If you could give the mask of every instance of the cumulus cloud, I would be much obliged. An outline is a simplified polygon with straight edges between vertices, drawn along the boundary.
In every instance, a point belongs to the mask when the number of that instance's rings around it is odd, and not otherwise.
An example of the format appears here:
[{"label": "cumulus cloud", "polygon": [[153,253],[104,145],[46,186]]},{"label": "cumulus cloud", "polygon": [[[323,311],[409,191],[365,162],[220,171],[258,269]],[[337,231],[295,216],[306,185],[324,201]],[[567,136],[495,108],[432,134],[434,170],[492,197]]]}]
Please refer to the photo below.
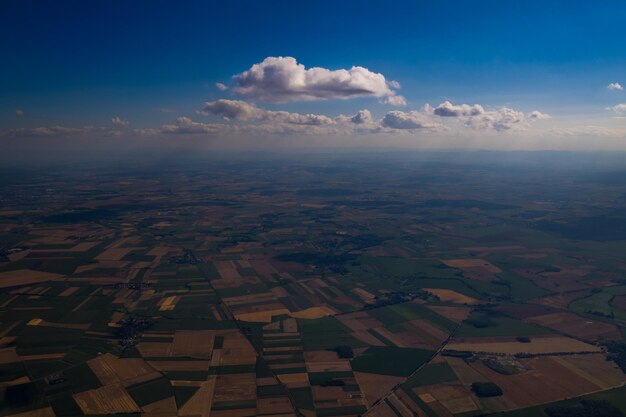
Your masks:
[{"label": "cumulus cloud", "polygon": [[220,132],[225,126],[221,124],[207,124],[193,121],[187,117],[178,117],[174,124],[166,124],[161,127],[161,133],[170,134],[215,134]]},{"label": "cumulus cloud", "polygon": [[458,119],[468,127],[475,129],[492,129],[498,131],[505,131],[515,129],[522,129],[528,127],[528,122],[530,121],[550,119],[549,115],[536,110],[526,115],[520,111],[506,107],[493,110],[486,110],[482,105],[478,104],[471,105],[467,104],[463,104],[455,105],[449,101],[445,101],[434,108],[428,104],[424,105],[423,112],[444,118]]},{"label": "cumulus cloud", "polygon": [[438,127],[439,125],[432,122],[426,114],[416,111],[407,112],[397,111],[389,111],[384,117],[381,122],[382,126],[387,128],[407,130],[422,129],[432,129]]},{"label": "cumulus cloud", "polygon": [[358,111],[354,116],[353,115],[350,119],[351,122],[358,125],[365,124],[369,124],[373,122],[373,119],[370,111],[366,109]]},{"label": "cumulus cloud", "polygon": [[615,91],[622,91],[623,89],[622,85],[621,84],[617,82],[612,82],[614,83],[610,83],[607,87],[608,90]]},{"label": "cumulus cloud", "polygon": [[540,120],[545,120],[553,118],[548,114],[536,110],[529,113],[528,116],[529,119]]},{"label": "cumulus cloud", "polygon": [[225,91],[228,90],[228,86],[220,82],[216,82],[215,85],[217,89],[221,91]]},{"label": "cumulus cloud", "polygon": [[130,123],[129,121],[121,119],[120,117],[113,117],[111,120],[111,122],[114,126],[119,127],[125,127],[129,125]]},{"label": "cumulus cloud", "polygon": [[221,116],[229,121],[231,119],[243,121],[267,121],[279,123],[297,124],[304,125],[315,125],[334,124],[333,119],[324,115],[295,113],[284,111],[273,111],[262,109],[251,103],[239,100],[234,100],[221,99],[211,102],[206,102],[199,113],[205,115],[212,114]]},{"label": "cumulus cloud", "polygon": [[25,111],[21,109],[16,109],[15,111],[15,115],[19,117],[21,117],[25,115]]},{"label": "cumulus cloud", "polygon": [[[433,114],[443,117],[452,117],[471,116],[475,116],[480,115],[485,113],[484,108],[480,105],[477,104],[473,105],[464,104],[458,105],[453,105],[450,101],[445,101],[436,107],[432,109]],[[429,105],[427,105],[426,109],[431,109]]]},{"label": "cumulus cloud", "polygon": [[259,119],[264,111],[253,104],[239,100],[220,99],[212,102],[205,102],[199,113],[205,115],[213,114],[218,115],[228,120],[232,119],[245,121],[248,120],[259,120]]},{"label": "cumulus cloud", "polygon": [[402,107],[407,105],[407,101],[406,100],[403,96],[399,95],[391,95],[381,100],[381,103],[389,105],[394,106]]},{"label": "cumulus cloud", "polygon": [[400,89],[401,87],[400,83],[398,81],[392,80],[388,82],[389,87],[395,89]]},{"label": "cumulus cloud", "polygon": [[385,97],[394,96],[395,92],[391,90],[383,74],[373,72],[364,67],[356,66],[349,69],[331,70],[319,67],[306,68],[292,57],[268,57],[260,63],[255,64],[249,69],[233,77],[235,85],[234,91],[242,97],[269,102],[307,101],[325,99],[346,99],[358,97]]}]

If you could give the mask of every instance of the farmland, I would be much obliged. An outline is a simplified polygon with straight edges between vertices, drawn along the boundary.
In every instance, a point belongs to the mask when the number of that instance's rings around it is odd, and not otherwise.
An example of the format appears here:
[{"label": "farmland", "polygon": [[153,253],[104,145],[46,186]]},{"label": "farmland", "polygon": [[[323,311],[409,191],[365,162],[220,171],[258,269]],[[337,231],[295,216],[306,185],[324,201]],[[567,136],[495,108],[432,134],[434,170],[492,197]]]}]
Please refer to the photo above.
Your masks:
[{"label": "farmland", "polygon": [[588,177],[555,168],[546,182],[525,171],[434,161],[424,163],[395,156],[379,162],[365,158],[367,169],[357,160],[308,159],[300,162],[227,161],[169,167],[158,173],[141,169],[61,169],[48,176],[25,172],[18,178],[0,175],[0,416],[152,415],[207,416],[434,416],[523,415],[521,410],[536,410],[539,416],[551,404],[582,404],[583,398],[603,399],[626,411],[618,394],[626,381],[624,349],[626,330],[625,239],[595,223],[594,233],[587,235],[575,231],[584,219],[618,214],[626,205],[626,185],[593,183]]}]

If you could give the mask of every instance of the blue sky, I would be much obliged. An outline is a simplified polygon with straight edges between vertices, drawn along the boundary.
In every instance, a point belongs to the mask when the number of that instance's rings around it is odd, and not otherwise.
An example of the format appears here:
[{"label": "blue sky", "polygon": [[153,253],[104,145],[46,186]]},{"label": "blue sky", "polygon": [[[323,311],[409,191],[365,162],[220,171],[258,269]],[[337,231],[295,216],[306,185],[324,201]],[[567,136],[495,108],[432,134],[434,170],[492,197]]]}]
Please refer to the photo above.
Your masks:
[{"label": "blue sky", "polygon": [[[142,2],[28,1],[3,2],[0,8],[0,43],[3,57],[0,69],[0,129],[6,132],[49,126],[77,127],[86,125],[110,128],[113,116],[128,122],[120,134],[130,135],[129,129],[156,129],[182,116],[199,123],[219,123],[223,114],[198,115],[204,103],[220,99],[241,100],[267,110],[335,117],[366,109],[372,112],[372,127],[389,112],[419,112],[420,127],[402,130],[402,135],[475,135],[479,123],[461,114],[453,126],[448,119],[424,123],[423,104],[481,105],[487,112],[506,107],[525,114],[524,130],[529,137],[544,131],[592,126],[607,129],[601,136],[624,140],[626,122],[618,105],[626,102],[624,90],[606,88],[611,82],[626,85],[626,3],[622,1],[432,2],[354,2],[318,1],[301,4],[291,1],[242,2],[158,1]],[[292,57],[307,68],[315,67],[336,70],[361,66],[401,85],[394,94],[406,98],[406,106],[388,106],[381,94],[275,102],[238,94],[232,77],[269,57]],[[528,114],[535,110],[550,116],[539,123],[525,124]],[[227,92],[215,88],[216,81],[229,85]],[[444,126],[438,131],[430,128],[435,124]],[[394,129],[388,122],[384,129]]]}]

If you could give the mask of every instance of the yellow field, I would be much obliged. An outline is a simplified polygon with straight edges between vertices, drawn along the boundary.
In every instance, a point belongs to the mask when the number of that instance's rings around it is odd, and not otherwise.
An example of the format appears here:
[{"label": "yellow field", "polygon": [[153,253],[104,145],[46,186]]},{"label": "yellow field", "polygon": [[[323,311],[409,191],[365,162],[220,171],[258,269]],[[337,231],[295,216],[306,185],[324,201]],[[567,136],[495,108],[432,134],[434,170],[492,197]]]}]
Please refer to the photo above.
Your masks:
[{"label": "yellow field", "polygon": [[443,302],[448,302],[460,304],[476,304],[480,302],[477,299],[464,295],[452,290],[444,289],[428,288],[424,288],[424,290],[429,292],[438,297]]}]

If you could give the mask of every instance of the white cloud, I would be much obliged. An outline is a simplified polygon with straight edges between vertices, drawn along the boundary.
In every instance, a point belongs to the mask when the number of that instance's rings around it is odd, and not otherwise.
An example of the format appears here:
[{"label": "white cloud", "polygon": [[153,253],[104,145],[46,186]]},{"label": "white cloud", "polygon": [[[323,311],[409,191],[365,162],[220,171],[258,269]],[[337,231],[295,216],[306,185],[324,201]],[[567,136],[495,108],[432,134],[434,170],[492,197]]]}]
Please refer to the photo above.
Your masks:
[{"label": "white cloud", "polygon": [[626,103],[622,103],[616,105],[611,108],[614,112],[619,114],[622,115],[626,114]]},{"label": "white cloud", "polygon": [[[458,105],[453,105],[450,101],[446,101],[440,104],[436,107],[432,109],[433,114],[443,117],[452,117],[471,116],[475,116],[480,115],[485,113],[484,108],[480,105],[477,104],[473,105],[464,104]],[[427,105],[426,109],[431,109],[430,105]]]},{"label": "white cloud", "polygon": [[15,111],[15,115],[19,117],[21,117],[25,115],[25,111],[21,109],[16,109]]},{"label": "white cloud", "polygon": [[120,117],[113,117],[111,120],[111,122],[114,126],[119,127],[125,127],[129,125],[130,123],[129,121],[121,119]]},{"label": "white cloud", "polygon": [[228,90],[228,86],[220,82],[216,82],[215,85],[217,89],[221,91],[225,91]]},{"label": "white cloud", "polygon": [[424,105],[423,112],[444,118],[453,118],[461,121],[468,127],[475,129],[481,129],[485,130],[492,129],[498,131],[517,130],[527,128],[530,121],[549,119],[549,115],[536,110],[530,113],[526,116],[523,112],[506,107],[494,110],[486,110],[482,105],[478,104],[471,105],[465,104],[455,105],[449,101],[445,101],[434,108],[428,104]]},{"label": "white cloud", "polygon": [[325,115],[293,113],[285,111],[273,111],[262,109],[251,103],[239,100],[234,100],[221,99],[211,102],[206,102],[199,113],[205,115],[212,114],[221,116],[228,120],[232,119],[243,121],[269,121],[279,123],[284,123],[306,125],[315,125],[334,124],[333,119]]},{"label": "white cloud", "polygon": [[621,84],[617,82],[612,82],[614,83],[610,83],[607,87],[608,90],[615,91],[622,91],[623,89],[622,85]]},{"label": "white cloud", "polygon": [[178,117],[174,124],[168,124],[161,126],[161,133],[170,134],[217,134],[226,126],[222,124],[206,124],[193,121],[187,117]]},{"label": "white cloud", "polygon": [[441,126],[430,120],[428,115],[417,111],[406,112],[398,111],[389,111],[384,117],[381,122],[382,126],[393,129],[413,130],[414,129],[431,129],[439,127]]},{"label": "white cloud", "polygon": [[199,113],[205,115],[212,114],[221,116],[228,120],[232,119],[245,121],[248,120],[258,120],[264,111],[253,104],[239,100],[220,99],[212,102],[205,102]]},{"label": "white cloud", "polygon": [[399,95],[391,95],[381,100],[381,103],[389,105],[394,106],[402,107],[407,105],[407,101],[406,100],[403,96]]},{"label": "white cloud", "polygon": [[351,122],[358,125],[363,124],[369,124],[373,122],[373,119],[370,111],[366,109],[358,111],[354,116],[353,115],[350,119]]},{"label": "white cloud", "polygon": [[389,87],[395,89],[400,89],[401,87],[400,83],[398,81],[392,80],[388,82]]},{"label": "white cloud", "polygon": [[91,126],[73,127],[69,127],[57,125],[46,126],[31,128],[18,128],[6,130],[3,134],[4,136],[21,137],[58,137],[79,135],[96,130],[104,130],[104,129]]},{"label": "white cloud", "polygon": [[545,120],[553,118],[548,114],[536,110],[529,113],[528,116],[529,119],[540,120]]},{"label": "white cloud", "polygon": [[383,74],[373,72],[363,67],[355,66],[348,70],[344,69],[334,70],[318,67],[306,68],[292,57],[268,57],[260,63],[255,64],[249,69],[232,77],[236,85],[234,91],[243,97],[270,102],[307,101],[325,99],[346,99],[358,97],[386,97],[396,95],[389,87]]}]

